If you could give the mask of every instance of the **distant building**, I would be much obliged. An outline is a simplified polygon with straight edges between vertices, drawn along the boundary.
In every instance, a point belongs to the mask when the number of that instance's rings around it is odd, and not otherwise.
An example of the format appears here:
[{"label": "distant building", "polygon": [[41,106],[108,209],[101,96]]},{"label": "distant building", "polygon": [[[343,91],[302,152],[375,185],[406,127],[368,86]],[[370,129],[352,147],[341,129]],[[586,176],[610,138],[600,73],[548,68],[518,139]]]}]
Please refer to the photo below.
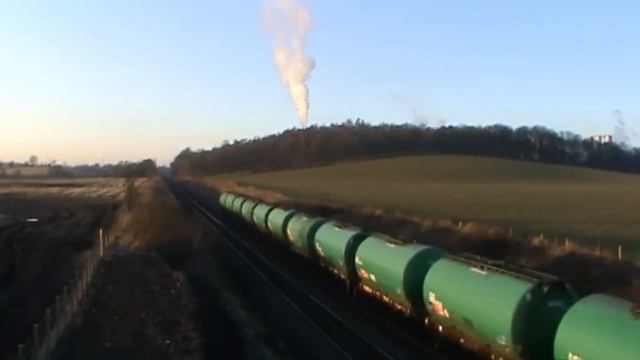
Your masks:
[{"label": "distant building", "polygon": [[613,136],[610,134],[606,134],[602,135],[596,135],[591,137],[592,140],[597,143],[604,144],[608,144],[613,142]]},{"label": "distant building", "polygon": [[8,166],[3,168],[0,175],[10,177],[44,177],[48,176],[51,168],[48,166],[33,166],[18,165],[14,166]]}]

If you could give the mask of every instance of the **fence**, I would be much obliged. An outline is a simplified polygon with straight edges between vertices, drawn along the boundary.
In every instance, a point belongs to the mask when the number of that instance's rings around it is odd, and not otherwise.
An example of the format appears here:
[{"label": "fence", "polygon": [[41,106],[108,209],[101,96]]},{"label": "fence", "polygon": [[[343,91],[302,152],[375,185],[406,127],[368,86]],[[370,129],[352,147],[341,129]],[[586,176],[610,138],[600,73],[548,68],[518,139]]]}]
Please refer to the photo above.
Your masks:
[{"label": "fence", "polygon": [[110,242],[109,237],[104,234],[101,228],[98,235],[99,240],[89,251],[87,257],[82,260],[78,270],[72,278],[55,297],[55,301],[46,308],[41,322],[33,324],[32,331],[26,342],[18,345],[16,355],[17,360],[45,360],[49,359],[62,335],[80,309],[89,288],[99,262],[104,255],[105,249]]},{"label": "fence", "polygon": [[547,247],[554,253],[559,254],[571,252],[582,253],[605,258],[633,263],[640,265],[640,252],[634,248],[630,249],[621,244],[615,242],[604,244],[601,242],[591,243],[575,240],[565,236],[565,237],[555,235],[551,236],[542,233],[538,235],[526,239],[535,245],[542,245]]},{"label": "fence", "polygon": [[[595,241],[581,240],[562,235],[552,234],[536,233],[532,234],[525,232],[520,233],[512,227],[508,228],[502,228],[485,226],[481,234],[499,238],[505,237],[511,239],[521,240],[536,246],[541,246],[547,248],[550,253],[556,255],[560,255],[568,253],[580,253],[618,261],[632,263],[640,266],[640,248],[628,242],[606,241]],[[470,224],[476,224],[471,222],[458,221],[456,227],[458,231],[464,231],[464,228]],[[417,217],[412,218],[407,217],[416,222],[422,222],[421,218]]]}]

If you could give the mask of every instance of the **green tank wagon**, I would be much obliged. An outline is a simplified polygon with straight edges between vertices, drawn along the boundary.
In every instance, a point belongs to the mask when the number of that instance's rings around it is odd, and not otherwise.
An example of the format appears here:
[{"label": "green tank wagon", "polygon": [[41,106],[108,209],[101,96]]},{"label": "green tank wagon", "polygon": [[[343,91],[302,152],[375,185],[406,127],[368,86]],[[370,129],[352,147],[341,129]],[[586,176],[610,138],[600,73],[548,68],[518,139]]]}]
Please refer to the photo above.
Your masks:
[{"label": "green tank wagon", "polygon": [[226,199],[228,198],[229,194],[229,193],[224,192],[220,194],[218,202],[221,206],[226,207]]},{"label": "green tank wagon", "polygon": [[288,210],[277,207],[270,211],[267,218],[267,222],[268,228],[271,234],[276,238],[284,242],[288,243],[286,231],[289,220],[297,213],[295,210]]},{"label": "green tank wagon", "polygon": [[255,208],[259,203],[258,202],[251,199],[248,199],[242,204],[241,209],[241,215],[245,220],[246,221],[252,224],[253,224],[253,212]]},{"label": "green tank wagon", "polygon": [[236,215],[241,216],[241,211],[243,203],[248,199],[238,195],[233,200],[231,209]]},{"label": "green tank wagon", "polygon": [[236,195],[232,193],[226,193],[227,195],[225,198],[223,205],[223,207],[230,211],[232,210],[232,204],[236,197]]},{"label": "green tank wagon", "polygon": [[314,245],[314,236],[319,227],[328,220],[321,218],[314,218],[302,213],[296,213],[289,221],[286,227],[287,231],[287,239],[291,244],[292,249],[298,253],[306,257],[312,258],[315,256]]},{"label": "green tank wagon", "polygon": [[380,234],[373,234],[366,238],[359,246],[356,251],[355,264],[359,280],[359,287],[365,292],[378,298],[384,302],[408,315],[415,312],[423,312],[425,305],[422,296],[422,286],[425,276],[433,264],[442,256],[443,252],[438,248],[417,244],[401,244],[394,239]]},{"label": "green tank wagon", "polygon": [[314,240],[316,255],[322,265],[327,268],[336,275],[346,281],[348,287],[358,282],[358,278],[355,263],[356,250],[368,235],[359,228],[342,226],[334,222],[330,221],[321,225],[315,234]]},{"label": "green tank wagon", "polygon": [[491,355],[496,357],[538,359],[553,359],[553,342],[555,331],[562,317],[576,299],[574,292],[568,285],[548,275],[530,272],[522,273],[506,270],[486,262],[451,256],[443,258],[434,264],[424,280],[423,296],[427,306],[428,322],[473,348],[488,349]]},{"label": "green tank wagon", "polygon": [[260,230],[264,232],[268,232],[269,230],[267,222],[268,216],[271,211],[276,207],[270,204],[264,203],[260,203],[253,209],[253,222],[257,227]]},{"label": "green tank wagon", "polygon": [[579,300],[565,315],[561,321],[555,337],[555,343],[554,347],[555,359],[562,360],[635,360],[640,359],[640,306],[624,300],[603,294],[594,294]]}]

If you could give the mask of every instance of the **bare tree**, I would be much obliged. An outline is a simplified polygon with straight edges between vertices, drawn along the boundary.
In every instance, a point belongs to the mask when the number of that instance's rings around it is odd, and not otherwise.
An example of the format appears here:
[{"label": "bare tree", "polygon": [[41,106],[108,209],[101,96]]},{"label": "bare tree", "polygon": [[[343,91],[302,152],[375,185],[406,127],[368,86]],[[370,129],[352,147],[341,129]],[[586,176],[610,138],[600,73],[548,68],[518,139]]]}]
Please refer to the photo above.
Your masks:
[{"label": "bare tree", "polygon": [[32,166],[37,166],[38,164],[38,157],[35,155],[31,155],[29,158],[29,164]]}]

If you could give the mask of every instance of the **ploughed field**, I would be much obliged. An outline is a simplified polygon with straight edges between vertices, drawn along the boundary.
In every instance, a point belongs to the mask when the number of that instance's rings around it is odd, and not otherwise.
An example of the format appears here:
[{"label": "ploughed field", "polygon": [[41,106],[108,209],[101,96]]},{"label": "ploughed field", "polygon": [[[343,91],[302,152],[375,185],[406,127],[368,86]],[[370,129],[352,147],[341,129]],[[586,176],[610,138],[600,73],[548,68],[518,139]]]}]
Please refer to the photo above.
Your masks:
[{"label": "ploughed field", "polygon": [[9,358],[16,350],[17,343],[24,343],[32,331],[32,324],[42,322],[46,306],[51,306],[56,296],[75,273],[96,239],[98,229],[107,225],[124,197],[124,181],[116,179],[2,179],[0,183],[0,320],[0,359]]},{"label": "ploughed field", "polygon": [[640,209],[640,176],[575,167],[482,157],[434,155],[392,158],[339,164],[307,169],[249,174],[234,174],[227,177],[240,183],[275,189],[291,196],[352,207],[375,207],[439,219],[450,218],[512,228],[521,233],[543,233],[549,237],[567,238],[593,244],[599,242],[604,245],[622,244],[628,249],[640,249],[640,224],[637,220],[637,214]]}]

